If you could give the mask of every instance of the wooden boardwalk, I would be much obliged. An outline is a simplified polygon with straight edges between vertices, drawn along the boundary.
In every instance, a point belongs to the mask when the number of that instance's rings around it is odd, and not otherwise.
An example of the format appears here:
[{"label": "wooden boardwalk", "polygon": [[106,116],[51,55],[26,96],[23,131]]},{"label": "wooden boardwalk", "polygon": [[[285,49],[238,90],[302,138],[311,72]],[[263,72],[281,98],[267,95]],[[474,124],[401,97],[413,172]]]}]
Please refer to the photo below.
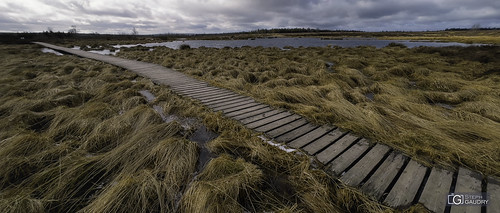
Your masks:
[{"label": "wooden boardwalk", "polygon": [[[101,55],[73,49],[37,42],[37,44],[60,51],[112,64],[127,69],[151,80],[156,83],[170,86],[173,91],[183,96],[189,97],[200,102],[215,111],[220,111],[226,116],[240,122],[247,127],[256,131],[261,132],[277,141],[285,143],[291,147],[299,149],[315,157],[326,166],[328,172],[351,186],[357,187],[375,199],[389,206],[396,208],[404,208],[416,203],[420,203],[433,212],[481,212],[485,210],[489,212],[500,212],[500,183],[496,180],[485,177],[473,171],[463,168],[459,168],[457,173],[437,168],[428,168],[383,144],[371,142],[365,138],[357,136],[334,126],[319,126],[311,123],[301,116],[260,103],[251,98],[236,93],[232,91],[211,86],[204,82],[190,77],[182,73],[154,64]],[[490,197],[488,206],[447,206],[448,193],[479,193],[487,192]]]}]

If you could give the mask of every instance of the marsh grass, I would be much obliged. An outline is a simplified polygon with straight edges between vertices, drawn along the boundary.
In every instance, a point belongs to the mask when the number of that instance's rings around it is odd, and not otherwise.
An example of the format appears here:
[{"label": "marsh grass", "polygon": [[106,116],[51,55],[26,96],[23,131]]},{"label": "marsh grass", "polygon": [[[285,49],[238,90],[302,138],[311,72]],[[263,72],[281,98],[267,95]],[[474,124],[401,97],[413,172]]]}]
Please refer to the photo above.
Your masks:
[{"label": "marsh grass", "polygon": [[[13,46],[3,45],[0,49],[2,69],[0,104],[0,212],[240,212],[244,211],[261,212],[267,211],[286,212],[369,212],[392,211],[363,195],[356,190],[342,185],[322,171],[311,166],[311,160],[303,154],[287,153],[265,143],[252,132],[236,122],[203,108],[200,104],[176,95],[166,88],[157,85],[132,73],[98,62],[67,55],[59,56],[41,53],[36,45]],[[220,136],[206,145],[216,156],[199,173],[195,173],[200,146],[189,139],[190,130],[186,130],[179,122],[165,123],[151,106],[161,106],[165,113],[183,117],[194,117]],[[150,104],[140,95],[139,90],[149,90],[158,97]]]},{"label": "marsh grass", "polygon": [[[209,48],[200,48],[181,51],[160,47],[151,52],[132,48],[123,50],[120,55],[127,58],[148,61],[176,69],[221,87],[228,88],[274,106],[292,110],[319,124],[333,124],[398,149],[427,165],[439,165],[453,169],[463,165],[488,175],[500,176],[500,139],[498,117],[500,110],[500,92],[498,70],[500,49],[496,46],[468,47],[450,47],[436,48],[430,47],[406,48],[398,45],[378,49],[371,47],[343,48],[337,47],[313,48],[292,48],[286,52],[275,48],[250,47],[217,49]],[[326,62],[335,64],[329,69],[325,66]]]}]

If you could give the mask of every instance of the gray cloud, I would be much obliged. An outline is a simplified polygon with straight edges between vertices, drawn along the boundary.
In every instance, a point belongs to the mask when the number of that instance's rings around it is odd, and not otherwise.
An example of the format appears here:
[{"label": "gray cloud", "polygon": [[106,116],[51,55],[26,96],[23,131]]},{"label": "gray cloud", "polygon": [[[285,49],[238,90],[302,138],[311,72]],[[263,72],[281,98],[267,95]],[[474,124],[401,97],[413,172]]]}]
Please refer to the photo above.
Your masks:
[{"label": "gray cloud", "polygon": [[82,32],[117,33],[130,32],[131,28],[136,27],[141,34],[176,32],[200,33],[244,31],[262,28],[291,27],[306,27],[328,29],[345,29],[375,31],[386,30],[434,30],[452,27],[469,27],[477,23],[487,27],[500,27],[500,0],[423,0],[419,1],[407,0],[248,0],[182,0],[109,0],[105,1],[91,0],[27,0],[23,1],[11,0],[5,0],[0,3],[0,31],[41,31],[51,27],[55,30],[66,31],[72,25],[77,25]]}]

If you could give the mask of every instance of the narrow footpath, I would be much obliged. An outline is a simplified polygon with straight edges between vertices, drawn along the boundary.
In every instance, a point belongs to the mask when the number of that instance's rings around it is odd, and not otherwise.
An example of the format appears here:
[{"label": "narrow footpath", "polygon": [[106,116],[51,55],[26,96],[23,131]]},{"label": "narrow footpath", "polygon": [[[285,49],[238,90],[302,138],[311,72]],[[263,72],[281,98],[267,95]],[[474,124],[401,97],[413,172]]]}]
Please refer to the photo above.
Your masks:
[{"label": "narrow footpath", "polygon": [[[294,148],[300,149],[317,159],[324,164],[327,172],[335,176],[348,185],[356,187],[386,205],[396,208],[403,208],[414,204],[420,203],[433,212],[462,212],[479,213],[483,211],[492,212],[500,212],[500,182],[465,168],[459,168],[457,173],[435,167],[431,168],[424,166],[407,156],[380,143],[375,143],[370,140],[332,126],[325,125],[319,126],[309,122],[303,117],[281,109],[276,109],[268,105],[257,102],[253,98],[241,95],[229,90],[211,86],[206,82],[195,79],[177,71],[155,64],[102,55],[53,45],[39,42],[34,43],[59,51],[112,64],[134,72],[158,84],[167,85],[177,94],[197,100],[210,109],[222,112],[225,116],[238,121],[248,128],[266,135],[270,138]],[[488,206],[474,205],[447,205],[451,194],[480,194],[485,191],[489,196]],[[459,203],[459,198],[454,200]]]}]

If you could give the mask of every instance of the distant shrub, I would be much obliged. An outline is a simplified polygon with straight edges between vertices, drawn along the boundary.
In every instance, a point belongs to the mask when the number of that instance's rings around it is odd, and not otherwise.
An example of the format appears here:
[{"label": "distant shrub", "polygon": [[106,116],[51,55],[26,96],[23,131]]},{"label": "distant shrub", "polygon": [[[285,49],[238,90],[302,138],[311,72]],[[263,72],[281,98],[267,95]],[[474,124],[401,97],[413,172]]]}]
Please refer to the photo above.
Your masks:
[{"label": "distant shrub", "polygon": [[387,47],[394,47],[407,48],[407,46],[403,44],[394,42],[392,42],[388,44]]},{"label": "distant shrub", "polygon": [[180,50],[190,49],[191,48],[190,45],[186,44],[181,44],[179,47]]}]

